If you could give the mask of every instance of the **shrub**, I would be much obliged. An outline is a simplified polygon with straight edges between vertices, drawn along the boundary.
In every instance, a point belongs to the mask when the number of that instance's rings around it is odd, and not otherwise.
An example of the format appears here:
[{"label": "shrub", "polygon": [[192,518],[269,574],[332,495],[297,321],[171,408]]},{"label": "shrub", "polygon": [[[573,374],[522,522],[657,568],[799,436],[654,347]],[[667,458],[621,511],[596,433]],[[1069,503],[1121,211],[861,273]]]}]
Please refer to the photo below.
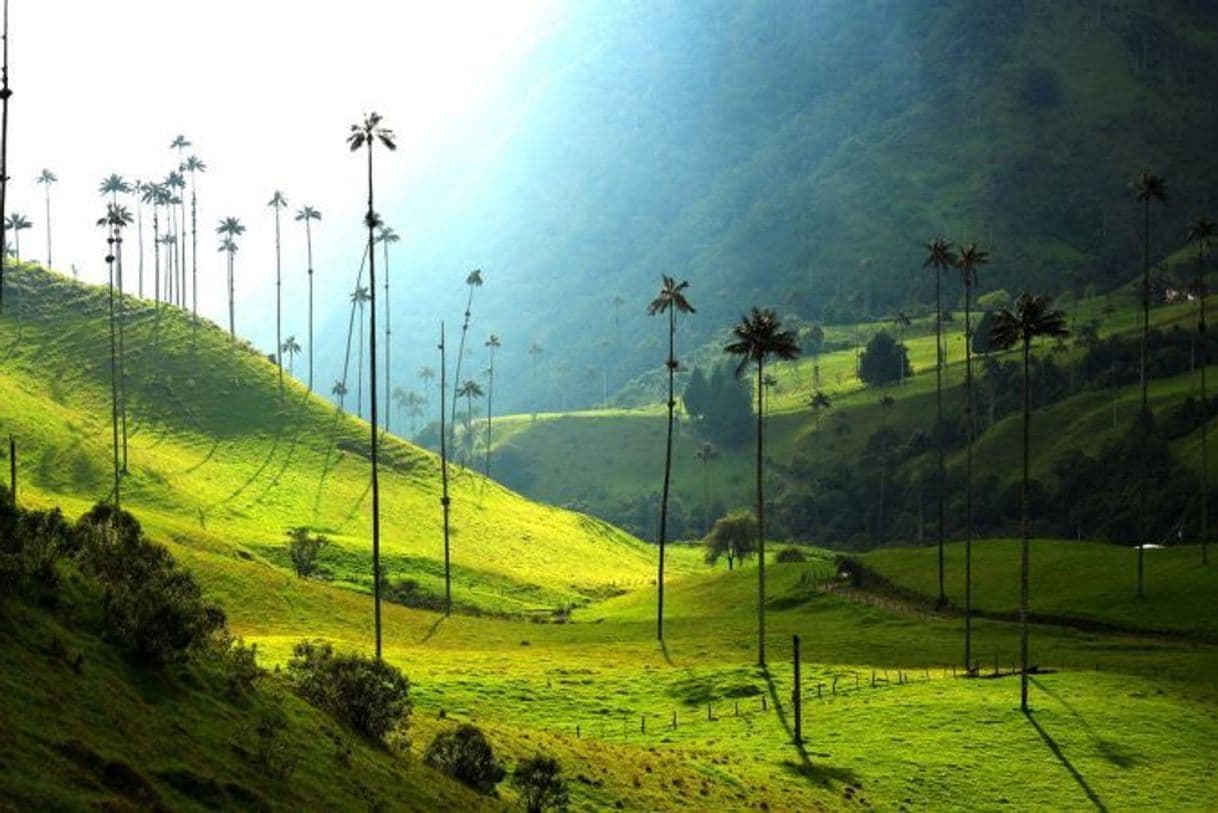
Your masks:
[{"label": "shrub", "polygon": [[103,592],[103,620],[106,632],[141,660],[152,663],[162,663],[181,658],[208,645],[225,626],[224,613],[219,607],[206,602],[192,575],[179,567],[166,549],[145,539],[138,523],[128,512],[115,513],[112,506],[99,504],[77,522],[77,541],[81,546],[81,569],[97,580]]},{"label": "shrub", "polygon": [[512,784],[520,793],[525,803],[527,813],[540,813],[547,809],[561,810],[566,808],[569,798],[566,783],[561,774],[561,766],[556,759],[538,754],[517,764],[511,780]]},{"label": "shrub", "polygon": [[320,535],[312,536],[308,527],[300,526],[288,530],[289,543],[288,544],[290,557],[297,576],[301,578],[309,578],[318,575],[318,564],[322,551],[330,544],[327,537]]},{"label": "shrub", "polygon": [[803,552],[796,548],[784,548],[776,555],[776,561],[780,563],[799,563],[806,562],[807,558]]},{"label": "shrub", "polygon": [[506,772],[500,763],[495,760],[492,749],[481,730],[471,724],[463,724],[454,729],[437,734],[426,750],[423,760],[426,764],[443,772],[480,793],[491,794],[498,782],[502,780]]},{"label": "shrub", "polygon": [[301,641],[295,647],[287,668],[289,677],[297,693],[309,702],[360,733],[375,739],[382,739],[387,733],[403,724],[411,711],[408,679],[395,666],[354,653],[336,654],[330,644],[319,641]]},{"label": "shrub", "polygon": [[227,681],[227,690],[231,697],[243,697],[251,693],[263,672],[257,665],[257,644],[245,646],[242,639],[226,635],[217,644],[216,651]]}]

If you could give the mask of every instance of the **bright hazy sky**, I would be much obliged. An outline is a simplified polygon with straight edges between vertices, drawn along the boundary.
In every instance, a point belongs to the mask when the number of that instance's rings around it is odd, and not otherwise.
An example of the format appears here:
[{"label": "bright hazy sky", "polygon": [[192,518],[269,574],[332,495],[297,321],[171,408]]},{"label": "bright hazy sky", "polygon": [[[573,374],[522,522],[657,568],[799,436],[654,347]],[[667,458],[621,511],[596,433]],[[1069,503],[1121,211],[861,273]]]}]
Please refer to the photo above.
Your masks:
[{"label": "bright hazy sky", "polygon": [[[315,231],[316,266],[359,257],[359,226],[365,204],[363,160],[349,154],[344,143],[349,128],[366,110],[378,110],[400,138],[398,152],[377,155],[377,206],[406,241],[410,229],[393,223],[392,206],[438,143],[472,111],[493,101],[503,76],[555,22],[555,0],[324,3],[313,0],[214,0],[188,3],[178,0],[10,0],[10,117],[8,208],[35,222],[21,237],[22,258],[46,260],[44,190],[34,180],[44,166],[59,176],[51,191],[54,266],[66,275],[75,263],[83,281],[106,280],[104,235],[93,225],[105,210],[97,186],[110,172],[134,179],[162,179],[179,161],[169,142],[182,132],[209,169],[199,180],[200,307],[210,318],[224,322],[224,268],[214,228],[220,216],[238,216],[247,226],[238,257],[238,331],[259,338],[266,349],[265,319],[274,273],[272,192],[281,188],[291,205],[284,213],[284,269],[303,281],[304,232],[291,216],[306,202],[321,210],[324,222]],[[135,227],[127,234],[125,272],[129,291],[135,286]]]}]

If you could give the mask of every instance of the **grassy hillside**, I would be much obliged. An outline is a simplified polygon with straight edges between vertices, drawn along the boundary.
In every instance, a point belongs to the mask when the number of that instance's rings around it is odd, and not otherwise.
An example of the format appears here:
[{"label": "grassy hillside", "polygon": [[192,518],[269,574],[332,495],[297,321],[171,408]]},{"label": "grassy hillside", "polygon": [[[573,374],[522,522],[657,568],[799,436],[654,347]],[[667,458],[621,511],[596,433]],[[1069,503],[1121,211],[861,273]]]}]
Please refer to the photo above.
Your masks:
[{"label": "grassy hillside", "polygon": [[[125,336],[129,441],[128,472],[122,479],[123,501],[158,535],[193,549],[211,551],[233,560],[288,567],[285,529],[305,524],[335,542],[325,561],[334,581],[362,590],[371,589],[367,424],[343,415],[290,379],[281,404],[274,365],[206,322],[195,333],[187,315],[128,299]],[[34,504],[61,504],[76,513],[111,492],[108,329],[104,293],[25,266],[9,272],[9,309],[0,324],[0,425],[18,439],[22,499]],[[647,546],[595,519],[536,505],[479,476],[454,467],[452,489],[454,592],[456,602],[484,609],[515,611],[548,608],[647,583],[653,576],[653,555]],[[438,459],[390,437],[382,455],[382,555],[388,579],[414,578],[426,593],[442,593],[442,543]]]}]

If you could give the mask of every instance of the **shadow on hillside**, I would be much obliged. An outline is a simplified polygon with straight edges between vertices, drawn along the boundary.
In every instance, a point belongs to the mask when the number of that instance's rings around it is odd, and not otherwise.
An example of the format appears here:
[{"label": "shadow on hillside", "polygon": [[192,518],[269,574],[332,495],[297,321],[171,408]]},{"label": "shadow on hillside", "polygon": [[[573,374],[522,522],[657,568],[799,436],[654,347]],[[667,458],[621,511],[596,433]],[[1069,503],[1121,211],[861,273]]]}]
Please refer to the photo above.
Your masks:
[{"label": "shadow on hillside", "polygon": [[272,446],[266,458],[255,472],[233,492],[213,505],[209,509],[230,503],[238,497],[257,480],[270,465],[278,450],[283,431],[282,424],[277,428]]},{"label": "shadow on hillside", "polygon": [[1030,711],[1024,714],[1042,740],[1062,766],[1067,770],[1098,811],[1107,811],[1106,807],[1082,775],[1066,756],[1059,745],[1039,723]]},{"label": "shadow on hillside", "polygon": [[[778,720],[798,756],[798,761],[785,760],[782,764],[784,769],[793,774],[803,778],[816,787],[828,787],[831,782],[837,782],[857,788],[861,786],[860,780],[855,772],[847,768],[832,767],[813,763],[805,743],[794,743],[794,731],[769,670],[765,668],[763,673],[769,695]],[[824,758],[828,754],[818,754]]]},{"label": "shadow on hillside", "polygon": [[447,617],[441,614],[430,626],[419,642],[421,644],[427,643],[436,633]]},{"label": "shadow on hillside", "polygon": [[259,495],[252,501],[254,505],[261,503],[280,482],[283,475],[287,470],[293,458],[298,445],[305,422],[301,414],[302,408],[307,409],[307,401],[302,399],[293,411],[294,429],[288,449],[281,467]]},{"label": "shadow on hillside", "polygon": [[1143,761],[1141,756],[1128,750],[1118,742],[1105,739],[1097,735],[1096,731],[1075,707],[1060,694],[1052,689],[1047,685],[1033,677],[1029,681],[1046,695],[1051,698],[1072,715],[1077,724],[1091,739],[1098,753],[1106,760],[1116,766],[1125,769],[1130,768]]},{"label": "shadow on hillside", "polygon": [[333,453],[336,447],[336,437],[342,412],[335,410],[329,440],[326,449],[326,454],[320,475],[313,506],[313,522],[317,524],[321,500],[326,480],[331,469],[331,463],[333,459]]}]

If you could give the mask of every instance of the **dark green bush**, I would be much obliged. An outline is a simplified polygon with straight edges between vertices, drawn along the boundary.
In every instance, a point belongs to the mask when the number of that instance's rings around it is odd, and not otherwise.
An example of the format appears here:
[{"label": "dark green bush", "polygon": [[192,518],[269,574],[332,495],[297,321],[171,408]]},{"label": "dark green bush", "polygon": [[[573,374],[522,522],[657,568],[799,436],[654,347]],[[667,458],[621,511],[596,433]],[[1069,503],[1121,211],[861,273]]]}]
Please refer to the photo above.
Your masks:
[{"label": "dark green bush", "polygon": [[312,535],[308,527],[301,526],[289,529],[287,533],[289,540],[288,544],[290,557],[297,576],[301,578],[310,578],[318,575],[320,555],[329,544],[328,538],[322,535]]},{"label": "dark green bush", "polygon": [[504,778],[506,771],[495,758],[491,747],[480,728],[469,724],[461,724],[457,728],[438,733],[426,749],[424,760],[426,764],[443,772],[482,794],[493,794],[496,785]]},{"label": "dark green bush", "polygon": [[375,739],[382,739],[387,733],[404,724],[411,710],[408,679],[396,667],[355,653],[337,654],[329,643],[318,641],[300,641],[295,648],[286,669],[296,692],[306,700],[362,734]]},{"label": "dark green bush", "polygon": [[803,552],[796,548],[784,548],[777,553],[776,561],[780,563],[799,563],[806,562],[807,558]]},{"label": "dark green bush", "polygon": [[554,758],[538,754],[517,764],[511,782],[521,795],[528,813],[541,813],[546,809],[561,810],[566,808],[569,798],[566,782],[562,776],[560,763]]}]

